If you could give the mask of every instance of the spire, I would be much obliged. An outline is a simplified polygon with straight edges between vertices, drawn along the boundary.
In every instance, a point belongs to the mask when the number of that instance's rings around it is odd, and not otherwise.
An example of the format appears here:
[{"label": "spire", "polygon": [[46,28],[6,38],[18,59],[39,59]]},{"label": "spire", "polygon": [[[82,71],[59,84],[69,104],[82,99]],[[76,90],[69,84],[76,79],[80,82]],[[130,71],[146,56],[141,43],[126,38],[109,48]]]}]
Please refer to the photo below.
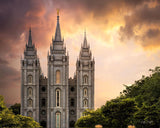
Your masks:
[{"label": "spire", "polygon": [[28,42],[28,46],[32,46],[32,40],[31,31],[31,27],[29,30],[29,35]]},{"label": "spire", "polygon": [[61,41],[61,34],[59,20],[59,9],[57,9],[57,23],[55,35],[55,41]]},{"label": "spire", "polygon": [[84,33],[84,38],[83,47],[86,48],[87,48],[87,42],[86,33],[86,29]]}]

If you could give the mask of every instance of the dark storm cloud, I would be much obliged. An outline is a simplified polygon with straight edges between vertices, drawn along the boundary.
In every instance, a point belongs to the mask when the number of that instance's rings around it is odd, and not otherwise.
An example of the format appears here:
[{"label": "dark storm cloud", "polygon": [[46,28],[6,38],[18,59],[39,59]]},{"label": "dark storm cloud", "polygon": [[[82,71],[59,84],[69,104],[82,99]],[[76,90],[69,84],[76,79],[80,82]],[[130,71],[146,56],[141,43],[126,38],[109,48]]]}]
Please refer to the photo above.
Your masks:
[{"label": "dark storm cloud", "polygon": [[[33,15],[37,15],[38,14],[36,13],[41,11],[41,4],[42,6],[41,0],[37,1],[39,0],[32,1],[32,0],[23,1],[25,0],[2,0],[0,3],[0,53],[1,53],[0,55],[4,56],[4,52],[6,56],[6,54],[11,54],[8,52],[12,52],[12,55],[16,54],[16,55],[18,54],[13,51],[18,50],[13,46],[18,45],[16,46],[20,45],[21,42],[19,41],[20,39],[20,35],[27,29],[28,29],[32,22],[34,23],[39,17]],[[20,50],[22,49],[17,49]]]},{"label": "dark storm cloud", "polygon": [[[134,8],[139,5],[140,5],[145,2],[148,1],[152,1],[150,0],[68,0],[70,1],[64,0],[61,1],[57,0],[53,0],[54,3],[58,4],[60,8],[65,8],[72,9],[76,14],[76,9],[79,8],[83,11],[86,12],[83,14],[85,15],[85,13],[90,13],[91,12],[93,13],[95,17],[104,16],[110,14],[114,11],[118,11],[125,9],[123,10]],[[152,0],[154,1],[156,0]]]},{"label": "dark storm cloud", "polygon": [[[0,58],[0,79],[1,77],[0,82],[0,88],[7,88],[11,86],[11,84],[13,88],[14,83],[20,82],[20,81],[19,77],[20,79],[20,74],[17,70],[12,67],[11,68],[8,64],[10,63],[7,61],[7,58],[6,60],[2,58]],[[0,89],[1,91],[0,92],[4,90],[2,90]]]},{"label": "dark storm cloud", "polygon": [[[3,89],[8,88],[8,94],[10,90],[11,92],[10,88],[17,87],[20,85],[20,74],[19,70],[17,70],[15,66],[11,65],[14,63],[19,59],[20,59],[20,55],[24,52],[23,51],[25,45],[25,41],[21,41],[21,34],[24,32],[28,31],[28,29],[32,24],[38,23],[40,18],[39,14],[42,10],[43,9],[43,5],[42,0],[1,0],[0,3],[0,79],[0,94],[2,94]],[[12,61],[16,60],[15,61],[15,62]]]},{"label": "dark storm cloud", "polygon": [[[127,16],[125,16],[125,26],[122,26],[120,29],[120,34],[123,40],[124,39],[129,39],[133,37],[136,39],[141,41],[141,43],[142,41],[144,46],[144,43],[146,47],[148,45],[150,46],[152,42],[149,41],[143,42],[144,40],[142,39],[153,38],[158,38],[158,37],[160,33],[159,27],[160,25],[160,13],[159,15],[160,9],[160,5],[158,4],[154,7],[148,7],[150,6],[146,4],[142,6],[134,11],[131,15]],[[144,30],[142,29],[147,30],[142,34],[136,34],[137,31]],[[157,42],[152,45],[159,43]],[[150,44],[147,44],[148,43]]]},{"label": "dark storm cloud", "polygon": [[155,38],[160,35],[160,30],[158,29],[149,29],[145,34],[144,39],[146,37],[151,38]]}]

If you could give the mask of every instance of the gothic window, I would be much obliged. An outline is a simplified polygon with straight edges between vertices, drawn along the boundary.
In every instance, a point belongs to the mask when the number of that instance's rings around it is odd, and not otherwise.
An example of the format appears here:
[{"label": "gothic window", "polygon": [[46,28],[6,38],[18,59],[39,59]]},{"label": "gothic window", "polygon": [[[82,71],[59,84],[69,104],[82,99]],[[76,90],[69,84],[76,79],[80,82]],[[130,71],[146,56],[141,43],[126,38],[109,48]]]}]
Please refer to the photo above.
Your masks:
[{"label": "gothic window", "polygon": [[27,90],[27,95],[30,97],[34,96],[33,95],[33,90],[30,86]]},{"label": "gothic window", "polygon": [[29,84],[32,84],[33,80],[33,79],[32,75],[28,75],[28,78],[27,79]]},{"label": "gothic window", "polygon": [[28,117],[33,117],[33,115],[32,111],[28,111],[27,114]]},{"label": "gothic window", "polygon": [[84,84],[88,84],[88,76],[86,75],[84,76],[83,77],[83,82]]},{"label": "gothic window", "polygon": [[60,115],[61,116],[60,112],[57,112],[56,115],[56,128],[60,128],[60,117],[61,119]]},{"label": "gothic window", "polygon": [[58,88],[56,91],[56,107],[60,107],[60,90]]},{"label": "gothic window", "polygon": [[75,88],[74,90],[74,87],[71,87],[71,91],[74,92]]},{"label": "gothic window", "polygon": [[60,82],[60,71],[58,69],[56,72],[56,84],[59,84]]},{"label": "gothic window", "polygon": [[42,92],[45,92],[47,90],[45,89],[47,88],[43,87],[41,88]]},{"label": "gothic window", "polygon": [[83,91],[84,98],[85,97],[89,96],[88,95],[88,89],[86,87]]},{"label": "gothic window", "polygon": [[43,128],[46,128],[46,121],[41,121],[40,123]]},{"label": "gothic window", "polygon": [[76,122],[72,120],[71,122],[70,120],[70,127],[73,127],[74,128],[75,123]]},{"label": "gothic window", "polygon": [[32,99],[29,99],[27,103],[28,108],[29,107],[33,107],[33,103]]},{"label": "gothic window", "polygon": [[71,99],[71,106],[74,107],[74,99]]},{"label": "gothic window", "polygon": [[42,99],[41,102],[42,107],[45,107],[46,105],[46,100],[44,99]]},{"label": "gothic window", "polygon": [[88,102],[89,101],[85,100],[83,102],[84,107],[88,107]]}]

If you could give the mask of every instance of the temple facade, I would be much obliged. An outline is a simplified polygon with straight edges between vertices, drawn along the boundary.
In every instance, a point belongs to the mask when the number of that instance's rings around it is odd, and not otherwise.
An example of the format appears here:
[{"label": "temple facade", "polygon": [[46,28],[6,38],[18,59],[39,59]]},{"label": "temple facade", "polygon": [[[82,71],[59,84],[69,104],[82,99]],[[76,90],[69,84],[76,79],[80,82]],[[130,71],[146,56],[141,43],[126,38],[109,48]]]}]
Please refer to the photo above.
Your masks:
[{"label": "temple facade", "polygon": [[76,121],[82,116],[85,109],[94,109],[94,80],[95,62],[91,52],[89,44],[87,42],[87,38],[85,33],[84,36],[84,40],[82,44],[80,52],[76,64],[76,70],[75,74],[73,78],[69,78],[69,56],[66,51],[66,46],[65,48],[64,41],[61,37],[61,32],[59,20],[59,14],[57,14],[57,24],[55,33],[55,37],[51,43],[49,52],[47,57],[48,61],[48,78],[44,76],[41,70],[40,63],[39,59],[37,55],[37,50],[32,42],[31,29],[29,31],[29,35],[28,42],[25,47],[24,56],[21,60],[21,114],[25,116],[33,117],[34,120],[38,122],[45,128],[73,128]]}]

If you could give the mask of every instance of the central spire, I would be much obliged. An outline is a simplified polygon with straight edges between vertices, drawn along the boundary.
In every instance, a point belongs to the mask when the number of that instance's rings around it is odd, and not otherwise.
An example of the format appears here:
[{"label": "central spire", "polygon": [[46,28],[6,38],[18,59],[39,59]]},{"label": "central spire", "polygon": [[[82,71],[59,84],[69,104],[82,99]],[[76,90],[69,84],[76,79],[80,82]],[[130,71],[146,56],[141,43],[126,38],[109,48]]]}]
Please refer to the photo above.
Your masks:
[{"label": "central spire", "polygon": [[57,23],[55,35],[55,41],[61,41],[61,34],[59,20],[59,9],[57,9]]},{"label": "central spire", "polygon": [[84,33],[84,38],[83,47],[86,48],[87,48],[87,42],[86,33],[86,29]]}]

